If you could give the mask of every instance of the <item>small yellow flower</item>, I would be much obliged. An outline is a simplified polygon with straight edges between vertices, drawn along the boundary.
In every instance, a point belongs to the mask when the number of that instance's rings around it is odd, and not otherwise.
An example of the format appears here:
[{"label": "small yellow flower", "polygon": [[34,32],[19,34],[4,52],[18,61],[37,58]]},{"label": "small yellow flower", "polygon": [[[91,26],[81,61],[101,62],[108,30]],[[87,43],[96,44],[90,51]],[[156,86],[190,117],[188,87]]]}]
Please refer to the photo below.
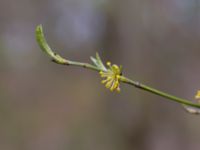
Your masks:
[{"label": "small yellow flower", "polygon": [[116,91],[120,92],[120,86],[119,88],[120,82],[120,78],[122,74],[122,68],[114,64],[112,66],[110,62],[107,62],[107,66],[110,67],[105,71],[100,71],[100,74],[102,78],[107,78],[103,80],[102,83],[106,85],[104,86],[112,91],[116,90]]},{"label": "small yellow flower", "polygon": [[196,96],[195,94],[195,99],[200,99],[200,90],[198,90]]}]

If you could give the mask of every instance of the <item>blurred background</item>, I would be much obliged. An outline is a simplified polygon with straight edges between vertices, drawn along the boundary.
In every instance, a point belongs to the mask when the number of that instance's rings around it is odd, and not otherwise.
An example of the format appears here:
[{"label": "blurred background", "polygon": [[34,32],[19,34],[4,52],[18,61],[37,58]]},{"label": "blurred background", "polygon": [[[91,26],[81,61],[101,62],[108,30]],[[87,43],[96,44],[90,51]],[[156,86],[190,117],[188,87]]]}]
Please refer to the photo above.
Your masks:
[{"label": "blurred background", "polygon": [[79,68],[62,66],[52,63],[40,49],[35,40],[34,33],[35,27],[39,24],[43,25],[46,37],[51,47],[66,58],[90,63],[89,56],[94,56],[98,50],[103,60],[122,65],[124,75],[143,83],[181,97],[193,100],[195,94],[200,87],[200,11],[200,0],[44,0],[0,0],[0,150],[7,150],[189,150],[200,150],[200,131],[199,127],[200,121],[200,116],[191,115],[185,112],[180,105],[162,98],[123,84],[121,86],[121,93],[110,92],[100,83],[101,79],[96,72]]}]

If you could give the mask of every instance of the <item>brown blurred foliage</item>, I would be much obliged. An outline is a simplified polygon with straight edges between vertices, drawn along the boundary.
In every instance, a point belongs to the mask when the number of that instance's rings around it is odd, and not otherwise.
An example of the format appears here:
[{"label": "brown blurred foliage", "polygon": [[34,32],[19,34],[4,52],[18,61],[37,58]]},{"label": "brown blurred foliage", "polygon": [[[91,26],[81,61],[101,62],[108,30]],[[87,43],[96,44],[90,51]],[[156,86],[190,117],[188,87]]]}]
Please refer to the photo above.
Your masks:
[{"label": "brown blurred foliage", "polygon": [[193,116],[184,112],[179,105],[154,95],[149,94],[123,84],[121,94],[111,93],[101,85],[99,75],[91,71],[70,67],[60,66],[50,62],[35,42],[34,33],[35,27],[41,23],[44,28],[49,44],[59,53],[73,60],[89,62],[89,56],[94,55],[97,50],[105,61],[109,60],[114,63],[122,64],[124,68],[124,74],[134,79],[178,96],[193,99],[195,92],[199,88],[200,74],[199,64],[200,48],[199,44],[200,36],[200,2],[196,0],[99,0],[59,0],[55,1],[49,0],[44,1],[34,0],[0,0],[0,149],[5,150],[131,150],[200,150],[200,131],[199,127],[200,116]]}]

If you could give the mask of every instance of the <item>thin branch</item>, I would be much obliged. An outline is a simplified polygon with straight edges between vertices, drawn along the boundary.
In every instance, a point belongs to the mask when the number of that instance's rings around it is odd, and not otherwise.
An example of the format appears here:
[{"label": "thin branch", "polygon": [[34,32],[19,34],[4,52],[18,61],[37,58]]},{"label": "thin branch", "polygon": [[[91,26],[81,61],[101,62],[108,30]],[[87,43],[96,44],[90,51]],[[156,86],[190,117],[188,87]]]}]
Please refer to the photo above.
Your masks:
[{"label": "thin branch", "polygon": [[[40,47],[55,63],[63,65],[69,65],[81,67],[89,69],[100,72],[106,72],[107,70],[105,66],[103,64],[97,52],[96,57],[97,58],[91,57],[91,59],[94,64],[94,65],[87,63],[79,62],[68,60],[62,57],[56,53],[52,51],[52,50],[49,45],[48,45],[44,36],[42,26],[40,25],[36,27],[36,39]],[[167,93],[161,91],[148,86],[136,81],[130,79],[126,77],[120,75],[119,81],[133,86],[140,89],[160,96],[172,101],[182,104],[183,108],[188,112],[194,114],[199,114],[200,112],[200,104],[197,104],[190,101],[186,99],[183,99]]]},{"label": "thin branch", "polygon": [[127,84],[135,86],[135,87],[149,92],[160,96],[168,99],[172,101],[179,102],[177,103],[183,104],[187,106],[195,107],[196,108],[200,108],[200,105],[195,103],[192,103],[191,101],[177,97],[175,96],[161,91],[148,86],[143,84],[136,81],[134,81],[125,77],[121,77],[122,82],[127,83]]}]

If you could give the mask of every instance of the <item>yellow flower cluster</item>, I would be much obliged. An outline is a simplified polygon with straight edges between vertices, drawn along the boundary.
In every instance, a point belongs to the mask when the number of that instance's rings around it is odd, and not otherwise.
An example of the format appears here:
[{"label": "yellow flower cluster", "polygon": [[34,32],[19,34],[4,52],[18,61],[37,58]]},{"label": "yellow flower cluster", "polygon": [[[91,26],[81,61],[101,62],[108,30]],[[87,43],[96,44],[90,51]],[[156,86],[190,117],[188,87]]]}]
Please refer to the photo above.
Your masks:
[{"label": "yellow flower cluster", "polygon": [[200,90],[198,90],[196,96],[195,94],[195,99],[198,99],[199,104],[200,102]]},{"label": "yellow flower cluster", "polygon": [[105,71],[100,71],[100,74],[102,78],[107,78],[103,80],[102,83],[106,85],[104,86],[112,91],[117,90],[115,91],[120,92],[120,86],[119,88],[120,83],[120,79],[122,72],[122,68],[114,64],[112,66],[110,62],[107,62],[108,69]]}]

